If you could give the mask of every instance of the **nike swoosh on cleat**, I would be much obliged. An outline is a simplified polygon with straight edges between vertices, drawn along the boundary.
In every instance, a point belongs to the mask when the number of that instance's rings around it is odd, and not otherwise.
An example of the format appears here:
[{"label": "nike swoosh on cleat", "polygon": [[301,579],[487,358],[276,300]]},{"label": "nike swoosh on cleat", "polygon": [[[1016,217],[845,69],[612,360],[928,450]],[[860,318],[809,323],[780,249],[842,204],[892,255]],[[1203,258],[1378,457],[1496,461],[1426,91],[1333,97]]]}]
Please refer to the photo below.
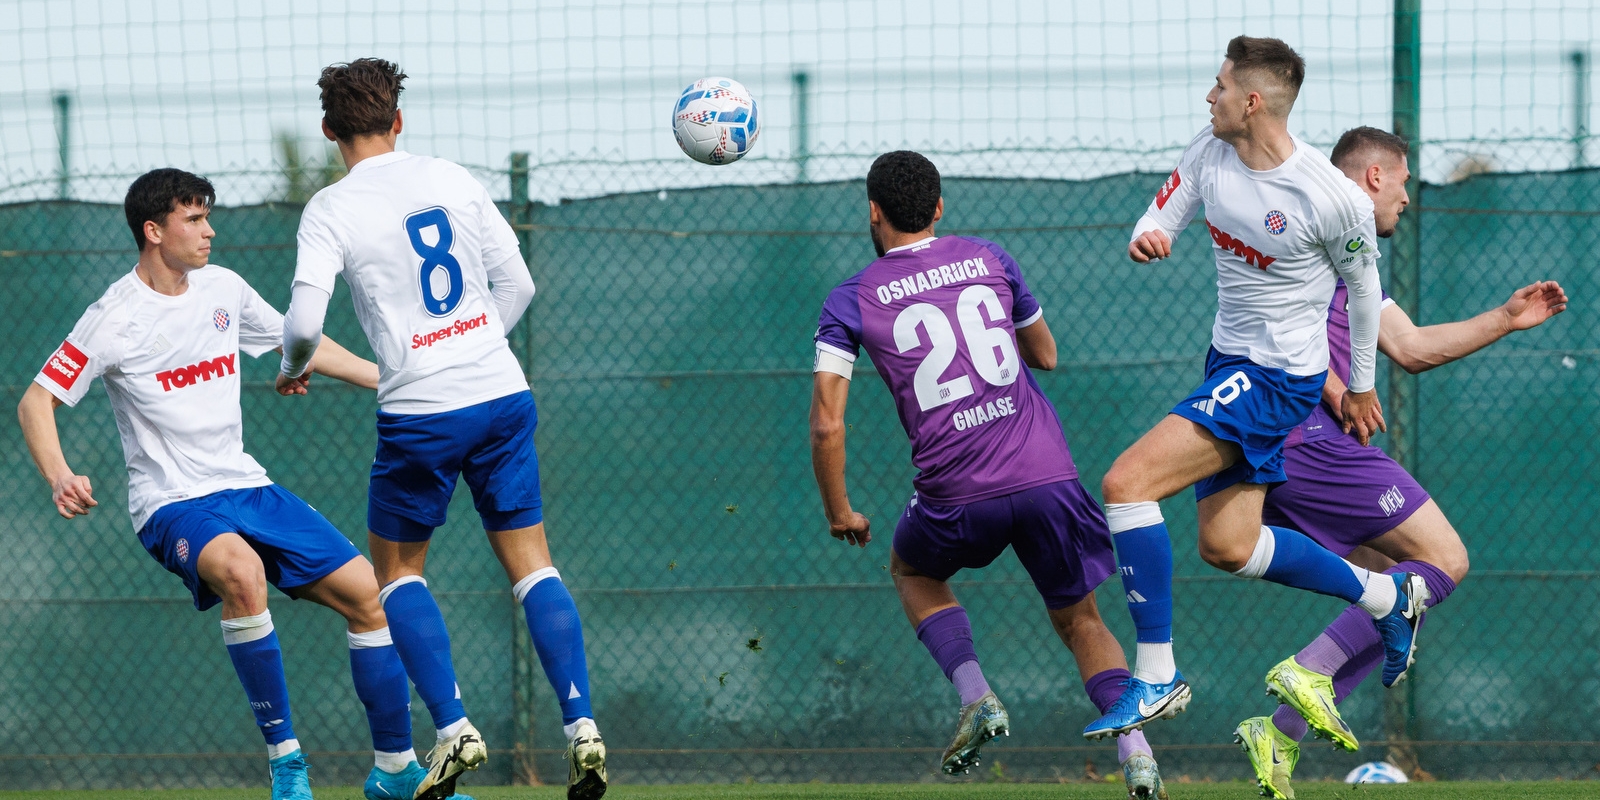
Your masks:
[{"label": "nike swoosh on cleat", "polygon": [[1153,706],[1147,705],[1142,699],[1139,701],[1138,708],[1140,715],[1144,717],[1152,717],[1158,714],[1168,706],[1172,701],[1173,697],[1169,694],[1163,701]]}]

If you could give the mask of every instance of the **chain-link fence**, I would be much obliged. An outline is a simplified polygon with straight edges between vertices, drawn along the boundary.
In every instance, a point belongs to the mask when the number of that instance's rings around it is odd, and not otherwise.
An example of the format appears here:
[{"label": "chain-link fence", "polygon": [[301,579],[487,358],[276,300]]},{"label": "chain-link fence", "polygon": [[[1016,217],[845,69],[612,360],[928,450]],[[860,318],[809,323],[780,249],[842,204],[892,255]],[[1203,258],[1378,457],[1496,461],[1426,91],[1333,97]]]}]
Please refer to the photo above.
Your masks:
[{"label": "chain-link fence", "polygon": [[[1190,231],[1170,262],[1138,267],[1123,255],[1129,229],[1204,116],[1203,97],[1225,40],[1239,31],[1285,37],[1308,56],[1310,77],[1292,123],[1305,139],[1327,147],[1344,127],[1410,118],[1427,135],[1414,166],[1429,182],[1412,198],[1417,274],[1388,284],[1424,325],[1475,315],[1534,279],[1559,279],[1575,302],[1570,312],[1459,363],[1381,389],[1407,399],[1405,456],[1473,551],[1474,572],[1429,622],[1412,680],[1394,692],[1363,685],[1344,712],[1367,747],[1358,755],[1310,745],[1297,775],[1320,778],[1384,755],[1450,778],[1589,776],[1600,759],[1598,569],[1590,542],[1599,534],[1600,279],[1586,257],[1600,249],[1600,171],[1591,170],[1586,56],[1600,36],[1600,11],[1579,0],[1433,2],[1411,47],[1420,87],[1409,106],[1388,104],[1400,69],[1390,3],[1364,0],[1262,15],[1251,4],[1159,2],[1146,20],[1118,2],[923,4],[902,0],[773,4],[540,2],[522,8],[379,11],[326,0],[272,12],[215,2],[138,14],[136,5],[79,0],[0,9],[1,194],[0,309],[18,325],[0,365],[12,403],[87,305],[134,260],[117,197],[143,168],[172,164],[212,175],[222,192],[213,260],[238,271],[281,310],[287,303],[300,201],[338,172],[302,132],[316,129],[314,74],[324,64],[370,53],[397,57],[412,73],[404,148],[472,164],[521,233],[540,293],[512,339],[540,402],[539,444],[552,552],[583,613],[597,711],[616,781],[932,780],[955,717],[955,695],[905,624],[887,574],[887,534],[910,491],[909,448],[877,374],[858,369],[848,414],[851,497],[884,537],[862,552],[828,538],[810,472],[807,429],[812,335],[825,291],[870,261],[861,175],[875,152],[905,145],[930,151],[947,175],[945,232],[984,235],[1016,254],[1060,344],[1060,367],[1038,378],[1061,414],[1086,486],[1199,379],[1215,306],[1210,247]],[[0,528],[0,788],[260,785],[263,750],[211,614],[195,614],[179,582],[144,555],[124,516],[125,470],[106,395],[57,412],[69,463],[93,480],[101,506],[88,519],[59,520],[14,425],[0,425],[7,515]],[[1271,710],[1259,683],[1267,667],[1311,639],[1340,609],[1335,601],[1218,573],[1194,554],[1194,504],[1186,494],[1164,504],[1175,538],[1177,655],[1198,696],[1189,713],[1148,729],[1167,776],[1245,778],[1249,765],[1227,740],[1239,719]],[[466,708],[491,745],[491,762],[468,782],[561,781],[559,715],[506,582],[463,491],[437,537],[427,577],[450,625]],[[1077,732],[1095,713],[1024,572],[1010,557],[953,582],[972,617],[983,669],[1012,712],[1014,735],[986,751],[984,779],[1074,780],[1116,768],[1110,745],[1085,745]],[[277,397],[274,358],[244,361],[245,449],[360,543],[374,433],[372,395],[321,379],[307,398]],[[342,621],[330,611],[273,597],[298,729],[322,784],[358,782],[371,762],[364,716],[349,681]],[[692,78],[731,73],[755,90],[769,125],[750,160],[711,170],[675,156],[662,103]],[[368,352],[341,284],[330,311],[329,335]],[[1099,592],[1106,621],[1131,646],[1131,627],[1115,580]],[[416,702],[419,742],[431,726]]]}]

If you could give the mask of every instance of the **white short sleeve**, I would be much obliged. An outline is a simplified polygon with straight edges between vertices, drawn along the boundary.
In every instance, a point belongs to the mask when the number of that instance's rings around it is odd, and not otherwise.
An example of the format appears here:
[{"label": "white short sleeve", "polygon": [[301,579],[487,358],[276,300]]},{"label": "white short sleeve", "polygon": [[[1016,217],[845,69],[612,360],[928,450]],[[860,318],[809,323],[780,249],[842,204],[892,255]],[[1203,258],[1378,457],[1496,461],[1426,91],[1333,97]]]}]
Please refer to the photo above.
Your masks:
[{"label": "white short sleeve", "polygon": [[50,357],[34,379],[64,404],[74,406],[84,397],[94,379],[117,367],[121,358],[122,330],[126,314],[107,306],[104,301],[98,301],[87,309],[66,339]]},{"label": "white short sleeve", "polygon": [[333,295],[336,277],[344,271],[344,248],[336,233],[330,205],[325,191],[312,198],[303,211],[297,237],[297,263],[293,282],[313,286]]},{"label": "white short sleeve", "polygon": [[239,349],[252,357],[258,357],[281,346],[283,341],[284,317],[263,298],[246,282],[240,279],[241,291],[239,330]]}]

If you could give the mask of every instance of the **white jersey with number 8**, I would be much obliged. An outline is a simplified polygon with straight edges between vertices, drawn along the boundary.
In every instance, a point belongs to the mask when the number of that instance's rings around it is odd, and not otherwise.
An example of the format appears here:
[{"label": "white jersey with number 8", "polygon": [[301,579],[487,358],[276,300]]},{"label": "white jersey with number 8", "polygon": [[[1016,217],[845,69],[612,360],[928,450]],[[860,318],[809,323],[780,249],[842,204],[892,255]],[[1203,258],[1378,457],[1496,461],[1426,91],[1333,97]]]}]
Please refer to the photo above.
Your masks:
[{"label": "white jersey with number 8", "polygon": [[298,261],[294,281],[332,293],[337,275],[343,275],[351,290],[355,311],[380,367],[378,401],[383,411],[402,414],[438,413],[470,406],[529,389],[521,368],[509,346],[490,288],[491,277],[520,255],[517,238],[483,186],[463,168],[451,162],[397,151],[359,161],[346,177],[317,193],[305,208],[298,233]]}]

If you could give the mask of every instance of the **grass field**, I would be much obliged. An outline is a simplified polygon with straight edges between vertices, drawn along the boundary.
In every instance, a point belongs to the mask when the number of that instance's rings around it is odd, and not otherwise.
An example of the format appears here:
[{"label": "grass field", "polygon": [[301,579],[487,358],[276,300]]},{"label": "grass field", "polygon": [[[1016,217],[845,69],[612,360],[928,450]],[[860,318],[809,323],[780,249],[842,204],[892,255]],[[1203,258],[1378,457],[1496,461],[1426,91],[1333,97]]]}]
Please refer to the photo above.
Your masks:
[{"label": "grass field", "polygon": [[[606,796],[607,800],[833,800],[953,800],[960,798],[981,798],[985,800],[1123,800],[1122,784],[973,784],[838,785],[832,784],[630,786],[615,786]],[[1570,798],[1600,798],[1600,781],[1574,782],[1439,782],[1398,786],[1352,786],[1329,782],[1310,782],[1296,786],[1297,800],[1408,800],[1412,798],[1463,800],[1566,800]],[[268,793],[263,789],[198,790],[15,792],[0,791],[0,800],[262,800]],[[1171,800],[1247,800],[1257,796],[1252,784],[1173,784],[1168,787]],[[467,787],[478,800],[556,800],[565,796],[561,787]],[[354,787],[315,787],[318,800],[362,800],[361,790]]]}]

